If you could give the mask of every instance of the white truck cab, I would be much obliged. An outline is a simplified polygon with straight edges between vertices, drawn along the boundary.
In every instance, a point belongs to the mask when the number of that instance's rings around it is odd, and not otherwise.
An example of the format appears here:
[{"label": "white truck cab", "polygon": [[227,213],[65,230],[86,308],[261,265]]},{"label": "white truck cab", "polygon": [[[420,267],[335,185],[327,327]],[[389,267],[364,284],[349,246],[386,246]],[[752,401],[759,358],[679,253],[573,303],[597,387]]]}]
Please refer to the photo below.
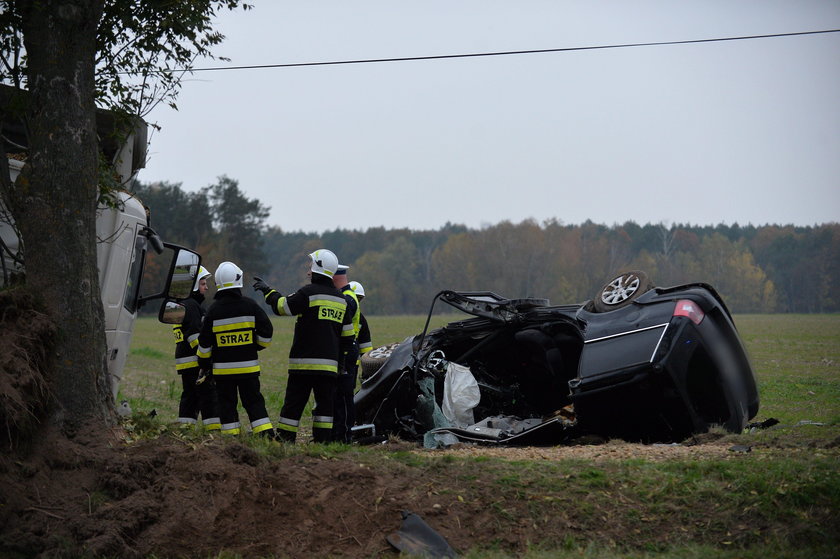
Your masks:
[{"label": "white truck cab", "polygon": [[[125,191],[115,193],[117,203],[112,207],[100,206],[97,211],[96,227],[97,241],[97,261],[107,344],[107,361],[113,397],[117,397],[138,310],[145,301],[167,297],[167,304],[161,307],[160,317],[163,322],[164,306],[168,309],[168,323],[178,318],[176,300],[188,297],[200,262],[200,255],[179,246],[162,242],[150,226],[148,210],[137,198]],[[145,164],[146,136],[146,124],[139,120],[133,132],[118,146],[104,141],[102,147],[103,153],[110,158],[114,169],[122,184],[127,184]],[[16,258],[20,243],[10,214],[0,200],[0,288],[13,281],[15,275],[24,273],[24,267]],[[159,268],[168,271],[168,276],[157,279],[158,286],[145,286],[157,290],[150,295],[141,295],[146,261],[154,252],[169,260],[168,266],[165,261]],[[26,163],[17,157],[8,156],[11,182],[15,181]],[[97,111],[97,128],[113,128],[113,123],[106,111]],[[13,134],[15,129],[4,121],[3,134]],[[21,135],[16,142],[26,152]]]}]

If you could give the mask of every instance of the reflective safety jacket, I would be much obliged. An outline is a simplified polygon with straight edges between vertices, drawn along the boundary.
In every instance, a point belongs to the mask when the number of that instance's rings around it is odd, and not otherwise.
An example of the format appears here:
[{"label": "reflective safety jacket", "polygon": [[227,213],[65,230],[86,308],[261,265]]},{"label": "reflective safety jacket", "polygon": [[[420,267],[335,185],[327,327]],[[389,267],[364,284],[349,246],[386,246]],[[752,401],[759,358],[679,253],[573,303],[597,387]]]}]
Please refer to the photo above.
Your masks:
[{"label": "reflective safety jacket", "polygon": [[215,301],[207,311],[198,339],[199,346],[197,352],[199,366],[206,370],[212,369],[214,375],[228,375],[259,374],[260,366],[257,352],[269,346],[273,333],[273,325],[262,307],[252,299],[242,296],[238,288],[217,291]]},{"label": "reflective safety jacket", "polygon": [[265,295],[266,301],[278,316],[296,316],[294,335],[289,354],[289,374],[336,375],[339,367],[340,342],[345,324],[352,324],[346,312],[347,303],[340,291],[333,286],[331,278],[313,273],[311,283],[304,286],[288,296],[283,296],[274,289]]},{"label": "reflective safety jacket", "polygon": [[360,308],[357,295],[348,284],[340,289],[347,303],[347,313],[350,317],[350,322],[345,321],[342,330],[341,337],[341,354],[344,359],[346,368],[350,369],[360,356],[357,341],[360,325]]},{"label": "reflective safety jacket", "polygon": [[199,334],[205,312],[198,301],[192,297],[181,301],[186,310],[182,324],[172,325],[175,342],[175,356],[176,372],[180,374],[198,369],[198,359],[196,354]]}]

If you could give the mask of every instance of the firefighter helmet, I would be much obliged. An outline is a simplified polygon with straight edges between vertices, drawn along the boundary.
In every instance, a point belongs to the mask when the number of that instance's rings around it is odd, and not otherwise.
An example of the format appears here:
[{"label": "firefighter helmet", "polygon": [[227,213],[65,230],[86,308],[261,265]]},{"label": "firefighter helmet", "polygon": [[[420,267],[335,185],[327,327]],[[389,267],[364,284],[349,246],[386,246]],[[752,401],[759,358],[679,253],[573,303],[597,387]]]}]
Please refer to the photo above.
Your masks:
[{"label": "firefighter helmet", "polygon": [[365,295],[365,291],[361,283],[357,281],[350,281],[349,285],[353,291],[354,291],[358,298],[363,298]]},{"label": "firefighter helmet", "polygon": [[243,272],[238,266],[231,262],[226,261],[221,263],[218,267],[215,274],[215,279],[217,291],[234,288],[241,288],[243,284]]},{"label": "firefighter helmet", "polygon": [[330,278],[332,278],[337,270],[338,266],[338,260],[336,256],[332,251],[325,249],[320,249],[308,255],[311,259],[311,272],[320,274]]},{"label": "firefighter helmet", "polygon": [[194,284],[193,291],[199,291],[200,280],[207,277],[211,275],[209,271],[205,268],[203,266],[199,266],[198,272],[196,276],[196,279]]}]

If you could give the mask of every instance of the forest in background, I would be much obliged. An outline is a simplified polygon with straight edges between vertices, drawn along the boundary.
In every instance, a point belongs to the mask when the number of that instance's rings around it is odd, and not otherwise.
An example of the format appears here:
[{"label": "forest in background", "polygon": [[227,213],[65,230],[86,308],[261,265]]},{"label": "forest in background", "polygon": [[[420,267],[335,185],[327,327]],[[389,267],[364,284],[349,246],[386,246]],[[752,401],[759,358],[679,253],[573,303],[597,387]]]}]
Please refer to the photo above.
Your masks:
[{"label": "forest in background", "polygon": [[196,250],[211,271],[220,261],[231,260],[244,270],[248,287],[256,274],[286,295],[306,282],[307,254],[321,247],[335,251],[341,263],[350,265],[349,278],[365,285],[364,313],[371,315],[427,313],[434,295],[444,289],[463,291],[491,291],[508,298],[543,297],[555,304],[579,303],[593,297],[604,283],[621,271],[644,270],[659,287],[700,281],[715,286],[733,313],[824,313],[840,311],[840,223],[805,226],[781,225],[741,225],[639,224],[631,221],[610,226],[588,222],[569,226],[558,219],[538,223],[530,219],[517,224],[506,221],[477,229],[449,223],[436,230],[387,229],[375,226],[364,230],[328,229],[313,221],[313,229],[322,228],[323,232],[285,231],[280,227],[265,225],[271,208],[244,195],[236,180],[223,176],[215,184],[190,193],[176,183],[133,184],[132,190],[150,210],[152,227],[165,240]]}]

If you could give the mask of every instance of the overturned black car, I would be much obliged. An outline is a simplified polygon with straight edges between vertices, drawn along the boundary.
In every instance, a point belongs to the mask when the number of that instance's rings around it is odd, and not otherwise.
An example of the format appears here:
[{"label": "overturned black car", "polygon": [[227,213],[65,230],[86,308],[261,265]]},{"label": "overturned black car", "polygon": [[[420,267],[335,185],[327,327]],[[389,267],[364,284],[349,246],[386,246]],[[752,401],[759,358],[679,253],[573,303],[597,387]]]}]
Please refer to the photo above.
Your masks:
[{"label": "overturned black car", "polygon": [[583,304],[553,306],[543,299],[504,299],[493,293],[441,291],[432,302],[441,300],[473,316],[429,332],[413,336],[384,352],[371,352],[363,364],[363,383],[355,398],[357,421],[371,426],[378,435],[393,434],[405,439],[423,441],[426,447],[437,447],[465,441],[499,445],[558,445],[588,435],[642,442],[678,442],[718,424],[730,432],[740,432],[758,412],[759,400],[754,373],[730,314],[719,294],[710,285],[699,283],[664,288],[653,286],[643,271],[625,273],[606,284],[594,299]]}]

